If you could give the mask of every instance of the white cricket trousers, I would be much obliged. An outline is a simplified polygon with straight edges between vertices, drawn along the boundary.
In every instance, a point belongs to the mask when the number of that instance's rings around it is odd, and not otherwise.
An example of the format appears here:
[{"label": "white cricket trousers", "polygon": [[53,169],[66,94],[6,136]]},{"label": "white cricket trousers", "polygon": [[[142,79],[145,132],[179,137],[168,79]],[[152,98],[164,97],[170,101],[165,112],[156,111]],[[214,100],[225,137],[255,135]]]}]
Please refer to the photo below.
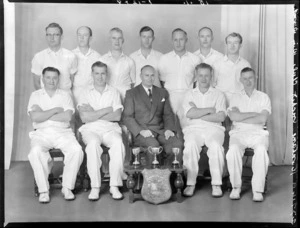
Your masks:
[{"label": "white cricket trousers", "polygon": [[86,145],[85,151],[87,155],[87,166],[88,172],[91,182],[91,187],[101,188],[101,179],[100,168],[102,164],[101,156],[103,151],[100,145],[102,144],[109,148],[108,152],[110,159],[109,164],[110,182],[110,186],[122,186],[123,184],[122,180],[123,170],[123,164],[125,156],[125,148],[122,139],[122,134],[118,131],[113,130],[105,133],[90,131],[84,130],[86,131],[81,132],[83,141]]},{"label": "white cricket trousers", "polygon": [[268,170],[269,160],[267,150],[269,145],[268,130],[259,130],[237,131],[231,131],[229,145],[229,149],[226,155],[227,164],[230,177],[230,181],[233,187],[241,187],[242,183],[242,175],[243,161],[242,159],[245,152],[245,148],[250,148],[254,149],[254,154],[252,160],[252,168],[253,174],[251,182],[252,186],[252,190],[258,192],[264,192],[265,180],[266,175]]},{"label": "white cricket trousers", "polygon": [[49,186],[48,177],[51,171],[53,164],[52,159],[49,153],[49,149],[55,148],[56,149],[60,149],[64,155],[64,165],[62,181],[62,186],[72,190],[75,186],[76,178],[81,164],[83,160],[83,152],[81,147],[77,141],[73,132],[71,128],[65,129],[51,127],[43,129],[38,129],[29,133],[29,137],[31,138],[31,149],[28,157],[33,170],[35,179],[37,184],[39,193],[45,192],[49,191]]},{"label": "white cricket trousers", "polygon": [[224,168],[225,162],[225,158],[223,145],[224,139],[224,130],[217,127],[211,127],[191,128],[183,130],[184,136],[183,164],[187,169],[187,185],[195,185],[199,169],[198,164],[200,157],[202,146],[206,145],[208,148],[207,155],[209,159],[209,167],[211,175],[211,185],[222,185],[222,176]]}]

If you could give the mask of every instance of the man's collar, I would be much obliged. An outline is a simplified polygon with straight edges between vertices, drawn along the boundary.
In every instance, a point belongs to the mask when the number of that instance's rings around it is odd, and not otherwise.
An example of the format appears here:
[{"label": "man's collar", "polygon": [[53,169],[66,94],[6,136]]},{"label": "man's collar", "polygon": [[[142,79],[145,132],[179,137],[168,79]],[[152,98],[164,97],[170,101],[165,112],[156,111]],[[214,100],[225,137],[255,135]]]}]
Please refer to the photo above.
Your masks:
[{"label": "man's collar", "polygon": [[52,51],[48,46],[47,51],[47,53],[52,53],[50,52],[57,54],[55,53],[60,54],[62,52],[62,48],[61,46],[57,52]]},{"label": "man's collar", "polygon": [[[201,92],[199,86],[198,85],[194,88],[193,89],[194,92],[198,92],[202,94],[204,93]],[[206,92],[203,94],[209,94],[209,93],[213,92],[213,88],[210,86]]]},{"label": "man's collar", "polygon": [[[185,52],[181,57],[188,55],[188,51],[186,49]],[[174,56],[179,56],[175,51],[174,49],[172,52]]]},{"label": "man's collar", "polygon": [[[109,57],[113,58],[113,56],[111,50],[109,50],[107,54]],[[120,57],[124,57],[125,55],[123,51],[122,50]]]},{"label": "man's collar", "polygon": [[198,49],[200,55],[206,58],[213,54],[214,50],[213,48],[210,48],[210,50],[207,56],[205,56],[201,53],[201,49],[199,47],[199,51]]},{"label": "man's collar", "polygon": [[85,54],[83,54],[79,48],[78,46],[75,50],[76,52],[80,53],[85,56],[87,56],[91,54],[92,52],[92,50],[89,46],[88,52]]},{"label": "man's collar", "polygon": [[[257,93],[257,89],[255,87],[251,95],[251,96],[255,95]],[[248,96],[244,88],[243,90],[242,88],[241,93],[243,95],[247,95]]]},{"label": "man's collar", "polygon": [[152,93],[153,87],[152,85],[150,88],[145,87],[141,82],[142,87],[145,89],[145,90],[147,94],[149,89],[150,89]]},{"label": "man's collar", "polygon": [[[143,55],[142,52],[141,47],[137,52],[137,53],[139,56]],[[153,51],[152,50],[154,49],[151,48],[149,55],[151,55]]]},{"label": "man's collar", "polygon": [[[109,85],[106,83],[105,87],[103,91],[103,93],[109,90]],[[95,88],[94,84],[93,87],[92,85],[90,89],[95,91],[99,93],[99,91]]]},{"label": "man's collar", "polygon": [[[241,59],[241,56],[239,55],[237,59],[234,63],[234,64],[238,63]],[[224,56],[224,60],[227,61],[232,61],[228,58],[227,54],[225,55]]]}]

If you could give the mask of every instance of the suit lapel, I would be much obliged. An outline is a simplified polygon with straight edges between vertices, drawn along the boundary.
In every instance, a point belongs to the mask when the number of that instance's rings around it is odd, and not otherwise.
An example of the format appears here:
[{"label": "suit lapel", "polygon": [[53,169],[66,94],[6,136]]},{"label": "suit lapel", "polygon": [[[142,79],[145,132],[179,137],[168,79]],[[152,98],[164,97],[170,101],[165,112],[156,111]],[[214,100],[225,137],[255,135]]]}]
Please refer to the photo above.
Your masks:
[{"label": "suit lapel", "polygon": [[152,119],[156,111],[158,104],[158,102],[160,102],[159,98],[160,98],[158,89],[154,86],[153,85],[152,94],[152,104],[150,114],[150,120]]},{"label": "suit lapel", "polygon": [[144,102],[149,110],[151,109],[151,103],[149,98],[146,92],[141,84],[138,86],[139,95],[141,98],[143,102],[143,104]]}]

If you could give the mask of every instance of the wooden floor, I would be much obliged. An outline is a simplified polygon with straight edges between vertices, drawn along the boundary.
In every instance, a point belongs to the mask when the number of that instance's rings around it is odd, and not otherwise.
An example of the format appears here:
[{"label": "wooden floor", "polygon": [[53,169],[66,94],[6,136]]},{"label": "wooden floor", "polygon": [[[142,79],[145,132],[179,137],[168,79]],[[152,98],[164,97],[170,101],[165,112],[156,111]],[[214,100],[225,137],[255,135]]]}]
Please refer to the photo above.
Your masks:
[{"label": "wooden floor", "polygon": [[211,187],[209,181],[207,180],[197,184],[195,195],[189,198],[184,198],[183,203],[177,203],[173,198],[163,204],[157,205],[153,205],[141,200],[137,201],[132,204],[128,203],[128,191],[125,186],[125,181],[122,190],[125,197],[122,201],[116,201],[112,199],[108,191],[108,184],[103,184],[101,188],[101,196],[99,201],[91,202],[87,199],[89,192],[82,192],[77,194],[75,200],[69,202],[64,200],[59,189],[51,189],[51,202],[48,204],[40,204],[37,197],[34,196],[33,189],[33,174],[29,162],[12,162],[10,170],[5,171],[5,224],[17,222],[51,222],[104,221],[174,221],[231,222],[262,222],[291,223],[292,219],[291,215],[292,211],[292,185],[291,166],[278,166],[269,168],[268,183],[268,192],[265,197],[265,201],[261,203],[256,203],[252,201],[252,193],[250,185],[245,187],[240,200],[234,201],[229,199],[229,192],[225,192],[222,198],[213,198],[211,195]]}]

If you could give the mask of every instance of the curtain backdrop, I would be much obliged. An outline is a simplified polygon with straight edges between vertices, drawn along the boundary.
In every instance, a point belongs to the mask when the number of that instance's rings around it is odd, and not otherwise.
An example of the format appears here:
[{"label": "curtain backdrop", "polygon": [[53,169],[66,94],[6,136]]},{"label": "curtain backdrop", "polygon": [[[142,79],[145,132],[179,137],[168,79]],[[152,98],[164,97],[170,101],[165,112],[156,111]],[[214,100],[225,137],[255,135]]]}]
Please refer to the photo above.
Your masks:
[{"label": "curtain backdrop", "polygon": [[268,122],[268,129],[270,133],[270,144],[269,151],[270,161],[272,165],[292,164],[292,97],[293,53],[293,43],[294,39],[293,18],[294,14],[293,5],[261,5],[233,6],[227,5],[222,7],[222,22],[221,29],[223,38],[231,32],[237,32],[241,34],[243,38],[243,46],[241,52],[241,56],[248,60],[253,68],[258,74],[258,89],[268,94],[271,100],[272,108],[272,113]]},{"label": "curtain backdrop", "polygon": [[4,3],[5,10],[4,11],[4,17],[6,18],[10,17],[12,20],[5,20],[4,26],[5,36],[4,34],[5,52],[5,80],[4,78],[5,84],[5,113],[4,111],[5,119],[4,117],[5,123],[4,122],[5,127],[5,169],[9,169],[10,165],[13,139],[14,114],[14,101],[15,95],[14,97],[15,85],[15,61],[14,57],[15,49],[15,39],[14,41],[15,33],[15,20],[14,22],[15,14],[14,3],[8,3],[6,0]]}]

